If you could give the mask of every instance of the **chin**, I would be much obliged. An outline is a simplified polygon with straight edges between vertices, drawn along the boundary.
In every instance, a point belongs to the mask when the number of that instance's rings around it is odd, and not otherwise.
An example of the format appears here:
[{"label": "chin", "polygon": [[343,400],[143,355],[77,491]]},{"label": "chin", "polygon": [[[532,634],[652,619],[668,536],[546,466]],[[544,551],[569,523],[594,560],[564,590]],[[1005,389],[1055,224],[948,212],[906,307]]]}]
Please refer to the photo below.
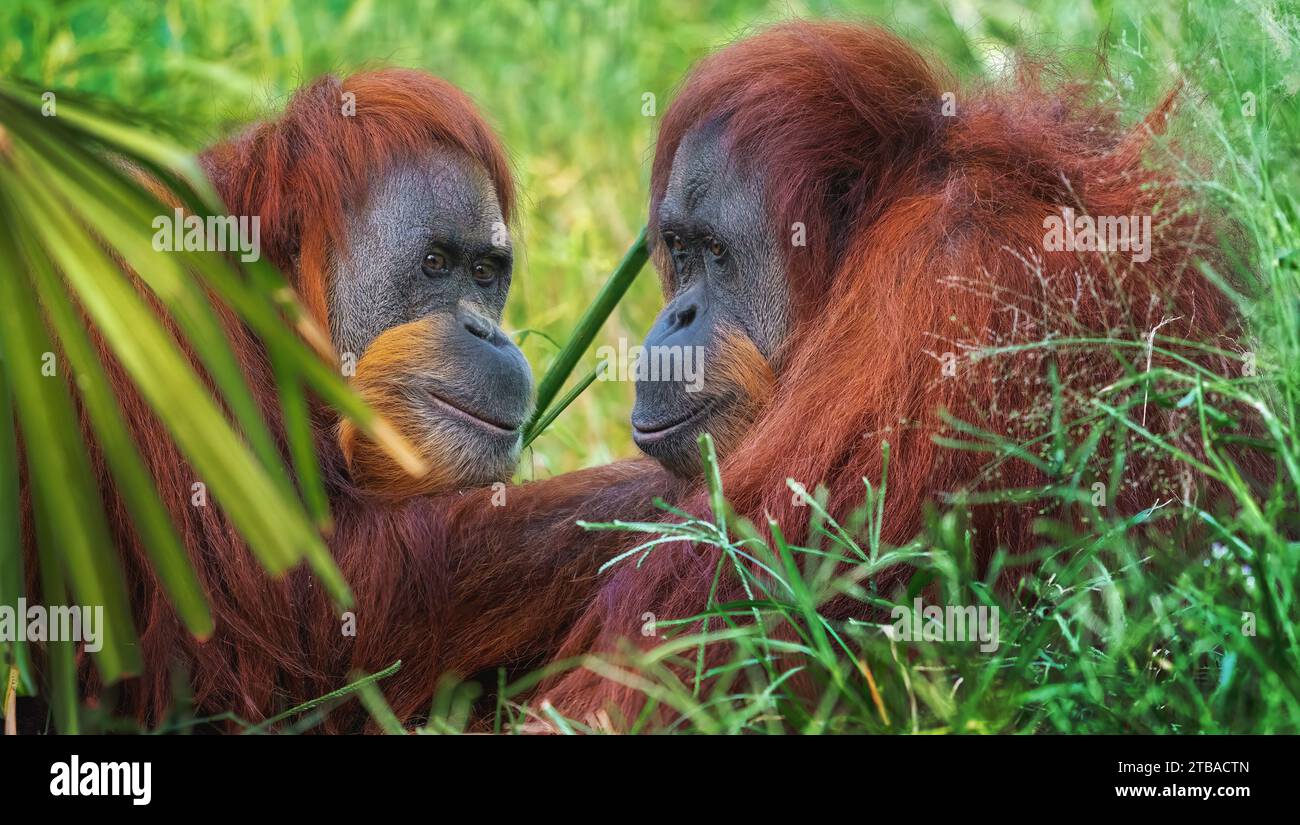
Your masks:
[{"label": "chin", "polygon": [[[700,454],[699,437],[706,432],[712,437],[716,454],[720,461],[743,439],[758,417],[768,396],[754,397],[734,387],[699,403],[689,414],[673,413],[665,414],[657,412],[654,407],[635,409],[632,418],[633,441],[641,451],[675,475],[685,478],[697,477],[703,472],[703,464]],[[648,422],[674,421],[667,425]]]},{"label": "chin", "polygon": [[414,477],[406,473],[371,441],[358,433],[350,424],[345,426],[341,439],[345,459],[354,483],[367,493],[393,499],[436,494],[509,480],[514,472],[520,452],[521,430],[487,425],[458,416],[429,416],[426,412],[398,420],[397,430],[407,438],[431,470],[424,476]]},{"label": "chin", "polygon": [[721,457],[732,441],[737,422],[728,418],[718,410],[710,407],[674,425],[660,429],[647,431],[633,426],[633,441],[641,451],[675,475],[686,479],[702,474],[703,466],[700,454],[699,437],[707,431],[713,439],[716,453]]},{"label": "chin", "polygon": [[691,478],[699,476],[704,471],[697,441],[698,431],[691,434],[655,442],[651,444],[644,443],[634,436],[634,440],[640,450],[674,475],[683,478]]},{"label": "chin", "polygon": [[454,418],[440,420],[419,440],[420,451],[433,470],[424,482],[425,492],[438,492],[509,481],[514,472],[520,452],[521,431],[485,426]]}]

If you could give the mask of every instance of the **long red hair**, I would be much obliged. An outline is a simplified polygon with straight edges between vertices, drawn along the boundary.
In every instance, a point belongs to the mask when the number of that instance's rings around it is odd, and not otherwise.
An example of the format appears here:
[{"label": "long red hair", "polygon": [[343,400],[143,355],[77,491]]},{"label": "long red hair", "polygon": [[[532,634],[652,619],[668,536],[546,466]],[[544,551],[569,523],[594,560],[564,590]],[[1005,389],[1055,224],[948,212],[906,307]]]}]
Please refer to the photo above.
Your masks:
[{"label": "long red hair", "polygon": [[[837,23],[792,23],[777,26],[709,56],[691,73],[663,119],[652,176],[652,218],[663,195],[676,148],[692,127],[721,118],[731,149],[765,174],[772,227],[779,238],[790,238],[797,222],[806,228],[807,247],[788,246],[785,262],[795,302],[795,324],[770,404],[740,445],[721,460],[722,487],[733,509],[761,528],[770,517],[793,542],[804,537],[809,512],[785,485],[785,478],[827,487],[829,514],[842,520],[864,502],[864,480],[880,482],[886,441],[890,450],[882,539],[897,546],[919,533],[925,503],[979,489],[1039,487],[1048,477],[1030,462],[1008,461],[985,473],[988,458],[937,444],[936,436],[952,435],[945,413],[1021,442],[1043,431],[1053,369],[1078,410],[1090,395],[1124,374],[1124,367],[1099,347],[1030,348],[994,356],[989,350],[1056,337],[1115,336],[1137,338],[1167,318],[1180,318],[1175,336],[1209,342],[1236,329],[1231,303],[1197,271],[1198,258],[1214,258],[1214,229],[1171,175],[1147,163],[1154,138],[1170,111],[1172,95],[1136,128],[1122,129],[1113,109],[1088,104],[1082,85],[1047,86],[1033,66],[1004,82],[967,90],[901,40],[880,28]],[[646,612],[664,620],[693,616],[706,609],[718,564],[717,548],[676,543],[655,547],[641,563],[625,562],[612,574],[565,644],[561,657],[614,653],[630,641],[651,645],[637,633]],[[1151,215],[1151,258],[1141,263],[1114,253],[1045,250],[1045,219],[1068,207],[1083,216]],[[560,712],[581,719],[602,708],[630,721],[646,699],[637,690],[576,670],[549,685],[545,694]],[[1002,504],[972,510],[977,549],[985,561],[996,547],[1030,550],[1033,507]],[[1134,511],[1152,505],[1171,481],[1153,458],[1112,497],[1116,506]],[[725,564],[714,602],[745,599],[741,586]],[[707,515],[709,500],[702,489],[686,499],[686,510]],[[845,601],[825,608],[830,615],[865,614],[865,606]],[[877,582],[886,594],[906,570],[883,573]],[[727,655],[726,646],[713,646],[710,667]],[[1133,349],[1124,358],[1141,368]]]},{"label": "long red hair", "polygon": [[[200,641],[188,633],[170,605],[99,450],[91,454],[131,598],[144,672],[110,687],[101,684],[90,656],[80,655],[81,681],[86,700],[153,726],[166,720],[179,686],[186,684],[195,713],[259,721],[342,687],[354,671],[374,673],[401,659],[403,668],[380,685],[400,719],[415,722],[427,714],[443,673],[466,675],[494,665],[543,661],[554,648],[611,549],[608,541],[593,541],[572,523],[579,518],[607,519],[650,509],[650,491],[672,487],[665,474],[648,463],[626,463],[567,476],[562,483],[511,488],[501,508],[492,489],[392,502],[375,500],[351,483],[334,436],[338,416],[318,404],[312,411],[317,444],[336,528],[328,543],[354,595],[355,636],[344,635],[345,620],[305,568],[273,580],[249,550],[215,500],[208,506],[190,506],[195,474],[102,340],[96,342],[129,426],[199,576],[216,622],[212,638]],[[467,96],[446,82],[414,70],[382,70],[340,79],[325,77],[297,92],[282,115],[208,151],[201,161],[232,214],[261,216],[263,251],[290,279],[323,326],[327,321],[328,254],[341,242],[344,211],[358,204],[387,163],[437,147],[456,150],[487,170],[507,221],[516,201],[506,152]],[[274,434],[281,438],[279,403],[264,347],[223,305],[226,332]],[[325,718],[323,730],[357,730],[367,717],[354,701]],[[30,593],[40,592],[29,502],[23,504]],[[520,570],[519,548],[532,548]]]}]

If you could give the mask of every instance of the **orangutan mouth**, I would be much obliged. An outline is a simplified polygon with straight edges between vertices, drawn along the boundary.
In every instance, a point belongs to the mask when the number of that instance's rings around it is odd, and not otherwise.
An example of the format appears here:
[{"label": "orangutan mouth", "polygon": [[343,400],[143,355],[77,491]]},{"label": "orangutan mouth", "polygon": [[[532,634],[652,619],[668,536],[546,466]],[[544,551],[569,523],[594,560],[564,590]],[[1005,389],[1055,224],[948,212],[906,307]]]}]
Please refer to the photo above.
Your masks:
[{"label": "orangutan mouth", "polygon": [[633,422],[633,439],[638,444],[645,444],[663,440],[690,427],[694,423],[708,416],[716,406],[716,401],[705,404],[678,421],[663,425],[652,425],[648,427],[643,427]]},{"label": "orangutan mouth", "polygon": [[485,428],[501,434],[516,435],[520,426],[519,422],[513,425],[489,419],[468,410],[456,403],[429,391],[429,396],[437,407],[451,416],[481,428]]}]

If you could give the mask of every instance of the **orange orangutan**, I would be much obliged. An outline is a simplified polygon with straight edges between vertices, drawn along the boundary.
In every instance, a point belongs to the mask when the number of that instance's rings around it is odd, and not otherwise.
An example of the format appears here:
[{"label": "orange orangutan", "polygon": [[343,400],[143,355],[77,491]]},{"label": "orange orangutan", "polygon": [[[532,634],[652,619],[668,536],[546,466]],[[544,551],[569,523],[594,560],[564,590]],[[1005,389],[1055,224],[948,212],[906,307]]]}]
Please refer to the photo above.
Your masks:
[{"label": "orange orangutan", "polygon": [[[1136,360],[1101,357],[1095,348],[1031,348],[978,359],[972,353],[1058,335],[1142,334],[1168,318],[1180,318],[1179,337],[1207,341],[1237,332],[1231,307],[1195,268],[1216,238],[1172,176],[1145,162],[1172,101],[1130,130],[1070,84],[1048,87],[1027,75],[993,87],[964,89],[905,43],[879,28],[790,22],[721,50],[694,69],[663,119],[652,172],[651,249],[669,301],[647,344],[702,349],[706,371],[698,393],[669,382],[639,384],[632,425],[639,446],[662,464],[627,462],[507,489],[505,506],[493,507],[491,490],[421,496],[506,476],[521,407],[518,380],[499,393],[477,396],[462,384],[464,352],[428,343],[440,335],[499,351],[500,301],[456,300],[378,329],[357,319],[338,261],[375,260],[401,243],[380,231],[393,211],[405,214],[402,164],[435,151],[455,157],[465,186],[497,204],[460,218],[482,229],[510,219],[509,172],[495,140],[460,93],[424,75],[388,72],[317,84],[298,94],[285,116],[207,154],[205,162],[232,213],[262,215],[268,252],[334,334],[336,348],[359,353],[357,385],[423,452],[435,475],[409,481],[324,410],[315,412],[337,531],[329,543],[357,598],[358,636],[342,637],[332,607],[304,571],[270,582],[216,509],[195,512],[185,506],[189,477],[140,401],[123,390],[123,404],[185,532],[218,620],[217,635],[204,643],[187,636],[150,577],[146,556],[124,524],[117,537],[129,572],[144,594],[135,612],[148,670],[116,697],[121,709],[154,721],[170,703],[169,665],[187,668],[199,709],[260,718],[338,687],[351,670],[377,670],[400,658],[404,668],[382,685],[400,719],[413,723],[426,711],[440,678],[657,643],[640,633],[645,612],[663,619],[694,615],[708,604],[719,557],[713,548],[669,542],[600,576],[600,565],[637,544],[637,537],[584,532],[574,520],[646,519],[656,495],[703,515],[710,511],[693,448],[700,431],[716,436],[725,493],[737,515],[800,538],[809,518],[783,480],[827,485],[830,514],[842,518],[863,501],[863,478],[879,480],[890,443],[883,541],[902,544],[917,533],[927,501],[992,487],[1035,487],[1047,478],[1041,465],[1010,458],[988,474],[985,457],[935,444],[936,435],[953,435],[946,413],[1023,441],[1039,429],[1051,370],[1075,403],[1131,371]],[[1044,221],[1067,210],[1090,216],[1150,216],[1149,256],[1050,247]],[[621,726],[643,710],[640,692],[576,669],[545,684],[541,694],[561,712],[579,719],[603,709]],[[980,562],[1001,546],[1019,552],[1032,548],[1032,506],[969,507]],[[1133,482],[1112,493],[1112,507],[1139,509],[1182,480],[1161,478],[1161,461],[1132,461]],[[230,331],[252,375],[270,387],[265,360],[253,338],[234,324]],[[417,270],[434,280],[459,267],[459,251],[425,249]],[[431,392],[446,435],[424,438],[412,406]],[[1184,442],[1179,411],[1152,406],[1150,423]],[[341,89],[358,92],[355,124],[333,116]],[[863,604],[844,598],[825,607],[831,619],[865,615]],[[352,705],[330,716],[327,729],[354,729],[361,713]],[[739,583],[724,567],[714,601],[740,598]],[[437,351],[433,378],[402,355]],[[885,571],[877,584],[888,593],[907,571]],[[493,375],[518,364],[507,351]],[[709,651],[711,664],[729,655],[720,644]],[[486,281],[467,259],[464,278]]]},{"label": "orange orangutan", "polygon": [[[1105,505],[1130,514],[1204,488],[1116,423],[1090,463],[1054,469],[1051,444],[1032,440],[1049,429],[1057,380],[1064,420],[1082,419],[1077,436],[1111,420],[1093,399],[1144,417],[1145,426],[1191,454],[1202,454],[1194,417],[1133,378],[1180,357],[1225,376],[1235,363],[1221,354],[1240,333],[1232,302],[1198,270],[1200,260],[1220,261],[1218,221],[1203,212],[1161,160],[1155,138],[1174,104],[1172,96],[1136,127],[1122,127],[1110,106],[1088,104],[1083,86],[1048,82],[1038,66],[1000,83],[964,87],[902,40],[880,28],[837,23],[787,23],[724,48],[694,68],[663,118],[651,173],[650,236],[668,302],[646,344],[703,349],[704,388],[666,381],[639,383],[632,421],[638,445],[683,476],[699,472],[695,438],[705,430],[719,437],[721,485],[736,517],[800,542],[812,510],[784,482],[827,486],[827,511],[843,525],[888,468],[881,539],[897,547],[919,534],[924,507],[992,490],[1041,490],[1057,474],[1083,489],[1106,477],[1107,459],[1123,443],[1131,454],[1118,488],[1108,490]],[[752,598],[717,547],[678,541],[630,555],[609,573],[557,656],[559,660],[596,653],[620,661],[626,647],[652,649],[663,637],[641,632],[648,622],[695,617],[709,606]],[[647,709],[644,693],[585,667],[550,680],[541,691],[556,711],[582,721],[604,711],[615,728],[625,729]],[[981,570],[997,549],[1031,551],[1044,502],[976,504],[961,506]],[[940,439],[973,440],[948,415],[1026,447],[1021,454],[989,455],[940,443]],[[867,604],[841,595],[822,608],[830,620],[872,617]],[[887,595],[906,583],[909,569],[901,564],[876,575],[870,585]],[[710,497],[698,483],[677,502],[688,512],[710,515]],[[715,643],[702,663],[706,672],[724,663],[732,650]],[[689,663],[670,669],[689,687],[698,663],[692,649]],[[1121,231],[1090,242],[1083,230],[1088,223]],[[1103,337],[1129,342],[1127,347],[1070,342]],[[1142,342],[1159,326],[1155,358]],[[669,721],[672,710],[659,705],[648,718]]]},{"label": "orange orangutan", "polygon": [[[215,501],[194,507],[190,488],[197,477],[102,341],[98,344],[127,423],[188,550],[214,615],[215,632],[203,641],[187,633],[154,574],[149,554],[130,524],[107,465],[96,448],[93,461],[129,589],[144,671],[115,685],[102,686],[89,655],[78,663],[85,697],[149,725],[160,724],[173,706],[178,677],[187,680],[195,714],[262,720],[344,686],[355,671],[373,673],[401,660],[402,669],[381,684],[399,718],[414,723],[428,712],[442,674],[543,662],[567,628],[615,540],[590,540],[573,521],[650,512],[652,495],[676,484],[650,461],[630,462],[574,474],[552,484],[499,489],[457,490],[509,479],[518,456],[521,427],[532,407],[531,376],[518,348],[498,327],[510,282],[513,254],[508,226],[516,200],[509,166],[501,144],[467,97],[448,83],[418,71],[382,70],[340,80],[325,77],[297,92],[283,114],[203,153],[202,164],[232,215],[260,217],[262,251],[287,277],[331,340],[359,392],[414,449],[429,472],[412,477],[345,420],[318,403],[310,410],[334,523],[329,546],[354,595],[355,634],[306,569],[270,578]],[[274,433],[281,429],[272,369],[261,342],[221,306],[226,332]],[[28,590],[36,598],[41,580],[31,516],[33,490],[22,482]],[[355,699],[327,716],[323,730],[359,730],[367,717]]]}]

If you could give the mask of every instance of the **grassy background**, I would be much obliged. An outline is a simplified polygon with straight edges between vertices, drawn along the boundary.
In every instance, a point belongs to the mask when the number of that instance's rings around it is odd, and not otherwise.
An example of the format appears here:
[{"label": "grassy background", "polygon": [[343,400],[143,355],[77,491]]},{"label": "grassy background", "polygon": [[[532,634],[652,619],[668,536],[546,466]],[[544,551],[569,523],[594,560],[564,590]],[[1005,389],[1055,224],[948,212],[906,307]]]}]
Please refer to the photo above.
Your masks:
[{"label": "grassy background", "polygon": [[[1037,571],[1022,578],[1016,600],[1034,609],[1008,612],[997,656],[949,643],[914,645],[909,659],[870,625],[848,623],[836,643],[798,633],[810,673],[826,687],[817,708],[802,707],[779,690],[774,627],[815,617],[822,596],[792,573],[790,592],[772,592],[761,621],[737,631],[733,686],[704,704],[661,666],[672,657],[694,655],[690,638],[640,664],[655,697],[690,719],[680,729],[709,731],[1300,732],[1300,603],[1295,515],[1300,509],[1300,122],[1300,23],[1293,6],[1264,0],[1198,2],[1077,0],[766,3],[753,0],[647,3],[545,2],[462,0],[404,6],[361,0],[199,3],[42,3],[13,0],[0,9],[0,71],[52,88],[89,91],[173,122],[191,146],[198,148],[280,108],[293,88],[316,75],[390,63],[429,69],[469,90],[512,149],[525,198],[518,229],[523,251],[507,315],[513,330],[535,329],[523,347],[540,375],[600,286],[644,221],[649,158],[658,119],[641,114],[646,92],[662,111],[691,62],[756,25],[794,15],[870,18],[890,25],[968,78],[997,76],[1020,48],[1051,55],[1074,73],[1096,80],[1096,94],[1135,120],[1179,77],[1189,88],[1175,131],[1203,160],[1185,171],[1187,182],[1236,218],[1264,289],[1251,309],[1259,376],[1222,376],[1209,388],[1259,411],[1268,420],[1266,446],[1283,468],[1267,497],[1230,482],[1236,508],[1211,520],[1194,505],[1171,504],[1158,515],[1173,527],[1160,540],[1141,535],[1127,515],[1107,516],[1090,535],[1071,535],[1063,525],[1042,524]],[[969,569],[960,528],[940,513],[915,542],[897,549],[834,533],[790,538],[862,563],[862,581],[890,564],[909,564],[951,604],[989,604],[1002,597]],[[597,383],[536,442],[525,475],[548,475],[634,453],[627,428],[632,385]],[[644,273],[594,344],[640,339],[662,303],[652,274]],[[737,557],[741,543],[706,522],[664,528]],[[457,730],[467,718],[467,696],[450,694],[434,708],[429,730]],[[772,560],[809,548],[776,546],[748,536],[744,552]],[[701,608],[716,626],[751,609],[712,603]],[[502,692],[501,715],[508,722],[527,718]],[[1042,491],[1068,500],[1074,491],[1064,482]],[[1245,615],[1259,618],[1258,636],[1242,632]],[[367,706],[383,706],[367,685]]]},{"label": "grassy background", "polygon": [[[660,114],[681,77],[698,57],[758,24],[795,15],[869,18],[889,24],[947,62],[963,77],[995,74],[1006,63],[1009,46],[1053,53],[1074,69],[1095,74],[1097,46],[1107,41],[1113,81],[1102,88],[1136,112],[1170,82],[1174,65],[1209,71],[1218,56],[1245,63],[1236,70],[1250,75],[1281,55],[1281,18],[1260,18],[1252,3],[1186,13],[1180,3],[1057,0],[780,2],[748,0],[646,2],[483,0],[398,3],[363,0],[246,0],[221,4],[129,0],[107,3],[13,0],[0,7],[0,71],[55,88],[85,90],[174,121],[193,147],[203,146],[279,109],[297,85],[320,74],[391,64],[424,68],[459,84],[474,96],[512,150],[525,198],[519,228],[523,251],[506,320],[511,329],[533,329],[561,342],[644,221],[650,155],[658,119],[642,115],[644,93],[653,93]],[[597,382],[535,445],[525,475],[543,476],[634,454],[627,422],[632,385]],[[647,269],[595,344],[640,340],[661,303],[657,285]],[[528,336],[523,348],[540,376],[556,349],[545,336]],[[1209,26],[1234,25],[1237,55],[1215,56]]]}]

